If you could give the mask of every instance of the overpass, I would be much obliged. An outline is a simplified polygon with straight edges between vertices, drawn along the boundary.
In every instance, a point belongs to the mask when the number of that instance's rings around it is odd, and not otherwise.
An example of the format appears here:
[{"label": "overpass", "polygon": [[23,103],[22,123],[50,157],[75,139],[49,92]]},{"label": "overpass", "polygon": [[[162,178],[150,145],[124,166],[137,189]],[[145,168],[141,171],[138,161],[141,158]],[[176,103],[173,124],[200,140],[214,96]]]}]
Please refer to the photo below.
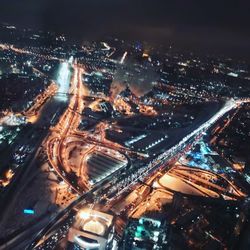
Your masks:
[{"label": "overpass", "polygon": [[[166,168],[167,164],[177,158],[176,155],[180,156],[181,153],[191,147],[195,143],[200,140],[204,133],[216,122],[227,113],[241,105],[243,101],[230,99],[225,104],[222,108],[209,119],[196,129],[189,134],[184,137],[180,142],[165,152],[161,154],[154,159],[148,164],[138,169],[133,170],[129,174],[124,176],[119,179],[116,172],[112,173],[108,178],[109,182],[113,183],[112,187],[106,195],[113,192],[117,189],[117,194],[113,197],[115,198],[121,194],[126,190],[134,186],[140,182],[145,182],[147,178],[148,178],[157,171],[160,171]],[[102,182],[96,184],[90,191],[85,193],[54,217],[49,224],[38,233],[31,244],[25,249],[33,249],[39,242],[39,244],[44,240],[41,240],[51,228],[54,228],[57,222],[62,220],[61,218],[68,216],[70,212],[74,209],[87,203],[89,199],[90,199],[97,203],[102,199]]]}]

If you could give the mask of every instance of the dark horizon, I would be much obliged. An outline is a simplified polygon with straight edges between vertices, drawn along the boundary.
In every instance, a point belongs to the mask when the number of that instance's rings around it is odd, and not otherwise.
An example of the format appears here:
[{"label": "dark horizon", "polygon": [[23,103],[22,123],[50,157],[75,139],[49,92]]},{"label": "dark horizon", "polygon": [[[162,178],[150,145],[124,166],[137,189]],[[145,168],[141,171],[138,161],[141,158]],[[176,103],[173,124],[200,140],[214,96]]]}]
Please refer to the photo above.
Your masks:
[{"label": "dark horizon", "polygon": [[171,44],[174,48],[187,49],[196,52],[217,54],[235,57],[241,59],[250,60],[249,54],[245,52],[250,50],[250,31],[248,25],[250,22],[250,17],[248,11],[250,4],[233,3],[230,1],[211,1],[204,3],[196,3],[193,0],[188,2],[179,0],[172,3],[162,0],[155,1],[145,0],[130,1],[132,0],[122,1],[108,0],[104,1],[96,0],[87,1],[79,0],[65,1],[53,0],[55,1],[41,0],[34,1],[26,0],[21,1],[13,0],[9,1],[3,0],[1,4],[0,15],[0,21],[10,23],[18,26],[35,28],[47,31],[53,31],[66,34],[74,39],[80,40],[92,40],[101,38],[107,35],[117,36],[126,40],[144,40],[156,44]]}]

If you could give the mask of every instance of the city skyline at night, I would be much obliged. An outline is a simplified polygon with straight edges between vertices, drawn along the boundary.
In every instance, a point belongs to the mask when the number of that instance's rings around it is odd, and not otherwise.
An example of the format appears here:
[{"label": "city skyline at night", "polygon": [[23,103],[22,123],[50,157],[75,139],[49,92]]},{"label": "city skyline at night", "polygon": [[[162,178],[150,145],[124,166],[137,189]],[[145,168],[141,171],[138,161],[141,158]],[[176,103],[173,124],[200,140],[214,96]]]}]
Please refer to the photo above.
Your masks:
[{"label": "city skyline at night", "polygon": [[201,3],[178,1],[121,1],[107,0],[79,1],[29,1],[3,0],[0,9],[0,241],[0,250],[48,250],[57,249],[144,250],[191,249],[242,250],[249,249],[250,215],[250,64],[248,51],[250,42],[248,4],[212,1]]}]

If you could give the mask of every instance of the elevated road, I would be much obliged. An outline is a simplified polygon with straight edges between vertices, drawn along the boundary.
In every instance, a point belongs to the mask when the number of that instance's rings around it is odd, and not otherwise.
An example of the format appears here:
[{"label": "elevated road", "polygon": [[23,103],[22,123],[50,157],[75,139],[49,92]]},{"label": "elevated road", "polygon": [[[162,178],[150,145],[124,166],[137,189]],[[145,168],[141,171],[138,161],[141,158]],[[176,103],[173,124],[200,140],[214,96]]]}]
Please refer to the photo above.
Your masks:
[{"label": "elevated road", "polygon": [[[118,179],[116,173],[111,174],[108,178],[109,182],[112,182],[113,190],[111,187],[110,192],[114,190],[116,184],[119,185],[119,189],[117,189],[117,193],[114,198],[120,195],[125,191],[134,186],[138,184],[138,182],[144,181],[151,176],[157,171],[160,171],[164,169],[168,166],[168,163],[175,161],[178,157],[200,139],[205,132],[221,118],[226,114],[237,107],[242,104],[241,101],[236,101],[230,98],[220,110],[209,119],[196,129],[182,139],[179,143],[172,147],[168,150],[154,159],[148,164],[138,169],[135,169],[128,174]],[[49,224],[42,230],[38,233],[34,239],[33,243],[29,245],[27,249],[31,249],[39,243],[39,244],[43,242],[43,238],[46,234],[53,227],[55,230],[57,221],[64,217],[68,215],[71,210],[86,204],[90,200],[98,203],[102,198],[103,194],[102,192],[103,190],[102,183],[98,183],[89,191],[79,196],[79,198],[73,202],[66,208],[53,218]]]}]

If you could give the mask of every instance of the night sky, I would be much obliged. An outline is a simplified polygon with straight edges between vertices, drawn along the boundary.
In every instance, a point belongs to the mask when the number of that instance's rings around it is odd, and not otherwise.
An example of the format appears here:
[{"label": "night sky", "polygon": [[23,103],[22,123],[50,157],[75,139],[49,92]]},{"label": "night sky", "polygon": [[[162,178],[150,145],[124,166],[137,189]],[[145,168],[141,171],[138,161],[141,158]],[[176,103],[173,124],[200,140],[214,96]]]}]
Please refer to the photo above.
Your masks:
[{"label": "night sky", "polygon": [[98,39],[106,35],[113,35],[134,40],[144,40],[158,44],[171,44],[182,49],[189,49],[206,52],[220,53],[245,58],[249,57],[250,45],[250,1],[238,1],[223,0],[211,1],[199,0],[195,1],[189,0],[92,0],[0,0],[0,21],[22,26],[25,27],[33,27],[41,29],[65,33],[76,39]]}]

